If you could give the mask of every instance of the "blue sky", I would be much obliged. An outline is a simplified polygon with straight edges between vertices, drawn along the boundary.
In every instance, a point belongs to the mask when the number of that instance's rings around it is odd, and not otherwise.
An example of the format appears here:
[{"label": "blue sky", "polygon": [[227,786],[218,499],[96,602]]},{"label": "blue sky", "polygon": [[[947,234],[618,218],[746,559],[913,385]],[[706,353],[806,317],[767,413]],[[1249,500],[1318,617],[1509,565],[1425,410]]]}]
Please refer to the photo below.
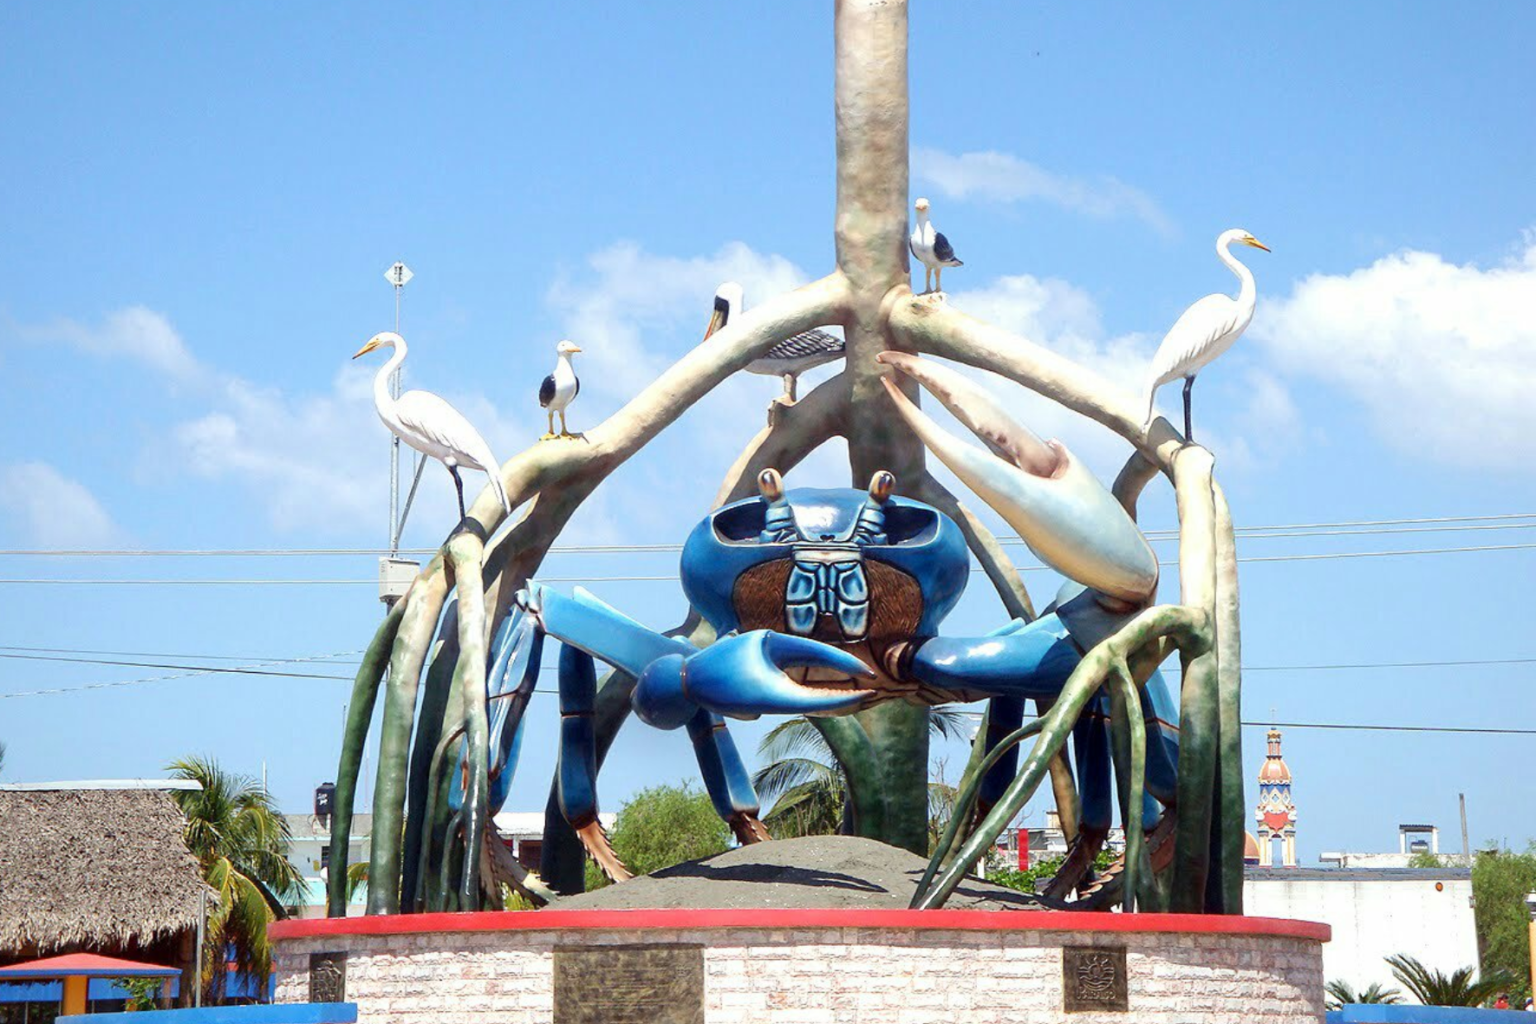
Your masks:
[{"label": "blue sky", "polygon": [[[562,336],[586,348],[572,427],[595,423],[700,338],[716,283],[742,280],[750,302],[825,272],[832,260],[831,4],[803,4],[556,7],[343,5],[280,15],[260,6],[9,4],[0,10],[0,92],[9,99],[0,141],[0,547],[7,549],[294,549],[375,547],[385,539],[386,437],[367,400],[372,368],[347,357],[393,316],[383,268],[402,257],[418,274],[404,294],[409,383],[447,395],[507,459],[543,429],[534,395]],[[1260,310],[1246,339],[1201,378],[1196,413],[1243,526],[1526,513],[1535,508],[1536,196],[1528,185],[1536,138],[1523,104],[1535,10],[1513,3],[1461,13],[1443,5],[1187,5],[1159,17],[1136,5],[924,4],[912,10],[912,181],[967,264],[946,277],[953,301],[1135,386],[1166,327],[1199,295],[1236,287],[1210,251],[1216,233],[1241,225],[1275,249],[1244,256],[1259,278]],[[285,805],[302,808],[313,785],[332,776],[345,681],[210,675],[22,698],[4,694],[169,675],[172,670],[8,659],[0,662],[0,729],[9,780],[154,775],[170,757],[199,750],[268,780]],[[1523,549],[1413,557],[1248,563],[1243,574],[1245,662],[1253,667],[1535,658],[1526,609],[1536,555]],[[372,585],[46,585],[0,583],[0,645],[187,655],[119,660],[229,664],[341,654],[287,670],[345,675],[380,614]],[[1392,845],[1400,820],[1455,827],[1456,793],[1466,792],[1473,840],[1531,836],[1530,737],[1292,731],[1284,745],[1297,779],[1301,854]],[[1530,664],[1389,670],[1250,672],[1245,718],[1420,725],[1530,725],[1536,718]],[[733,379],[606,485],[570,527],[567,544],[677,543],[700,514],[776,385]],[[370,580],[371,557],[64,558],[6,555],[2,579]],[[1528,528],[1240,541],[1244,557],[1531,543]],[[684,737],[629,727],[601,790],[609,809],[645,783],[695,777]],[[1020,395],[1020,416],[1112,475],[1125,449],[1101,430]],[[592,582],[602,597],[663,629],[683,612],[675,584]],[[675,555],[554,555],[545,576],[666,575]],[[539,697],[516,809],[540,806],[554,752],[555,708]],[[432,547],[454,518],[447,475],[430,466],[406,544]],[[1002,616],[978,585],[946,631],[983,632]],[[837,451],[823,452],[790,483],[841,482]],[[1147,494],[1146,528],[1173,524],[1172,496],[1161,485]],[[1250,778],[1262,754],[1262,731],[1247,731]],[[749,752],[763,725],[735,728]],[[1029,574],[1042,604],[1056,582]]]}]

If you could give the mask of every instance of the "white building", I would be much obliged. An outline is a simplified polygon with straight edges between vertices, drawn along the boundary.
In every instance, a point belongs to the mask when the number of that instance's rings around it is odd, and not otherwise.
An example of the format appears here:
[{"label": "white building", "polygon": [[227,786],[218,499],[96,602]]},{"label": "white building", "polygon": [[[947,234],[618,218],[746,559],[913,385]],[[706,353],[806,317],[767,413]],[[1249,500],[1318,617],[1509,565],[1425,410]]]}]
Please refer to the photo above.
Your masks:
[{"label": "white building", "polygon": [[1359,990],[1374,982],[1400,988],[1383,958],[1404,953],[1435,969],[1447,972],[1479,963],[1470,869],[1462,867],[1416,869],[1250,868],[1245,872],[1244,913],[1251,916],[1287,918],[1324,922],[1333,928],[1332,940],[1322,947],[1326,980],[1343,980]]}]

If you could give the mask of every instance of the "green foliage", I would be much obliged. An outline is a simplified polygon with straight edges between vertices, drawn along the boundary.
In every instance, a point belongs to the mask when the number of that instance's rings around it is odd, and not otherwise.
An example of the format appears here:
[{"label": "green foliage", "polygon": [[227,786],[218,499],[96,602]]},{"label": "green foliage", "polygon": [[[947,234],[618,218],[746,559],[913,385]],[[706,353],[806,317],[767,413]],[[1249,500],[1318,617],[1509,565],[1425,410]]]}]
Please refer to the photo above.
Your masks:
[{"label": "green foliage", "polygon": [[722,853],[729,848],[731,839],[729,828],[716,814],[707,795],[686,782],[677,786],[661,785],[642,790],[620,808],[611,837],[613,848],[622,861],[636,874],[645,874],[683,862]]},{"label": "green foliage", "polygon": [[[785,719],[762,738],[757,751],[765,766],[753,774],[753,784],[761,799],[770,806],[762,821],[776,839],[814,835],[846,834],[849,830],[847,774],[820,731],[804,715]],[[955,796],[955,787],[930,782],[928,794],[929,844],[931,848],[946,824]],[[929,729],[937,739],[963,736],[970,723],[965,715],[954,708],[939,707],[930,710]]]},{"label": "green foliage", "polygon": [[1327,1010],[1340,1010],[1344,1005],[1359,1004],[1396,1004],[1400,1002],[1401,993],[1397,988],[1384,987],[1379,983],[1374,982],[1365,989],[1357,992],[1349,983],[1336,979],[1325,986]]},{"label": "green foliage", "polygon": [[1532,842],[1523,853],[1499,851],[1479,853],[1472,868],[1476,928],[1482,957],[1481,968],[1485,975],[1503,973],[1511,979],[1508,990],[1517,1004],[1530,994],[1529,914],[1525,904],[1526,894],[1536,890],[1536,842]]},{"label": "green foliage", "polygon": [[1437,969],[1430,969],[1416,959],[1405,955],[1397,955],[1385,958],[1397,980],[1422,1004],[1432,1006],[1478,1007],[1492,1000],[1497,994],[1510,990],[1510,978],[1502,974],[1485,975],[1480,979],[1475,978],[1476,972],[1472,966],[1460,967],[1448,976]]},{"label": "green foliage", "polygon": [[151,977],[118,978],[117,984],[129,994],[125,1002],[125,1011],[146,1011],[155,1010],[162,990],[162,979]]},{"label": "green foliage", "polygon": [[1421,851],[1410,856],[1407,867],[1414,869],[1431,869],[1445,866],[1447,862],[1443,856],[1425,851]]},{"label": "green foliage", "polygon": [[276,917],[284,917],[283,898],[295,895],[301,886],[300,873],[287,861],[289,830],[273,799],[249,777],[226,772],[213,760],[194,756],[172,762],[167,769],[173,778],[199,782],[201,790],[173,790],[173,796],[187,820],[182,838],[201,866],[204,878],[212,890],[206,930],[203,985],[212,984],[212,999],[222,998],[224,947],[228,944],[240,969],[257,976],[264,982],[271,972],[271,949],[267,939],[267,924]]},{"label": "green foliage", "polygon": [[[1065,858],[1053,858],[1037,861],[1027,870],[988,867],[986,881],[1033,895],[1040,882],[1047,881],[1055,875],[1063,865]],[[1116,855],[1107,849],[1101,849],[1095,858],[1094,866],[1097,871],[1103,871],[1113,864]]]}]

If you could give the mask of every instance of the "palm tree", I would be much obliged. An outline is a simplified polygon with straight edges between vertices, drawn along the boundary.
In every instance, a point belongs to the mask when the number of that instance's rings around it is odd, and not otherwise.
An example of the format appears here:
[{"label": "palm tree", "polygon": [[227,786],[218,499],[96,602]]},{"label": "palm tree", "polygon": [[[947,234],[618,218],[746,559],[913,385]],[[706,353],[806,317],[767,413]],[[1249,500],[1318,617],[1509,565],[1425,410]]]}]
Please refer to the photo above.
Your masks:
[{"label": "palm tree", "polygon": [[1373,982],[1364,990],[1356,992],[1348,982],[1341,980],[1333,980],[1325,986],[1328,1010],[1340,1010],[1344,1005],[1357,1004],[1399,1004],[1401,992],[1396,988],[1384,987],[1379,983]]},{"label": "palm tree", "polygon": [[1475,1007],[1483,1005],[1510,984],[1510,979],[1500,972],[1485,976],[1480,980],[1473,980],[1476,970],[1472,967],[1461,967],[1448,976],[1437,970],[1431,970],[1414,958],[1403,954],[1385,958],[1396,979],[1402,984],[1424,1005]]},{"label": "palm tree", "polygon": [[[826,740],[808,717],[794,715],[773,728],[759,743],[758,755],[766,762],[753,776],[752,782],[762,800],[771,804],[763,819],[772,834],[780,839],[811,835],[847,834],[850,830],[845,773]],[[972,724],[965,712],[949,707],[933,708],[929,717],[931,734],[942,739],[968,737]],[[941,781],[929,783],[930,842],[943,829],[956,792]]]},{"label": "palm tree", "polygon": [[222,997],[224,949],[231,949],[238,968],[265,983],[271,972],[271,951],[266,932],[270,920],[286,917],[282,899],[295,897],[301,884],[299,873],[286,858],[290,836],[287,823],[268,794],[251,777],[226,772],[213,760],[194,756],[173,761],[167,768],[173,778],[199,782],[201,790],[176,790],[173,794],[185,818],[184,841],[201,865],[203,875],[214,894],[206,926],[203,985],[212,984],[214,999]]}]

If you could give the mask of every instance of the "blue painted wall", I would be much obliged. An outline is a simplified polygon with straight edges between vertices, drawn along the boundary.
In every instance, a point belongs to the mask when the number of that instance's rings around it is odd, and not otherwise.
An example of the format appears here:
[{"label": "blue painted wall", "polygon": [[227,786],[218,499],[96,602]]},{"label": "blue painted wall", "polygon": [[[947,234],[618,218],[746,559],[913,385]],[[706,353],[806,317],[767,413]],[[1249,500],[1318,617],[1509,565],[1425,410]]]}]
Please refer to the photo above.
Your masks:
[{"label": "blue painted wall", "polygon": [[1331,1011],[1326,1014],[1326,1024],[1523,1024],[1536,1018],[1516,1010],[1496,1010],[1456,1007],[1433,1007],[1413,1005],[1351,1004],[1338,1011]]}]

